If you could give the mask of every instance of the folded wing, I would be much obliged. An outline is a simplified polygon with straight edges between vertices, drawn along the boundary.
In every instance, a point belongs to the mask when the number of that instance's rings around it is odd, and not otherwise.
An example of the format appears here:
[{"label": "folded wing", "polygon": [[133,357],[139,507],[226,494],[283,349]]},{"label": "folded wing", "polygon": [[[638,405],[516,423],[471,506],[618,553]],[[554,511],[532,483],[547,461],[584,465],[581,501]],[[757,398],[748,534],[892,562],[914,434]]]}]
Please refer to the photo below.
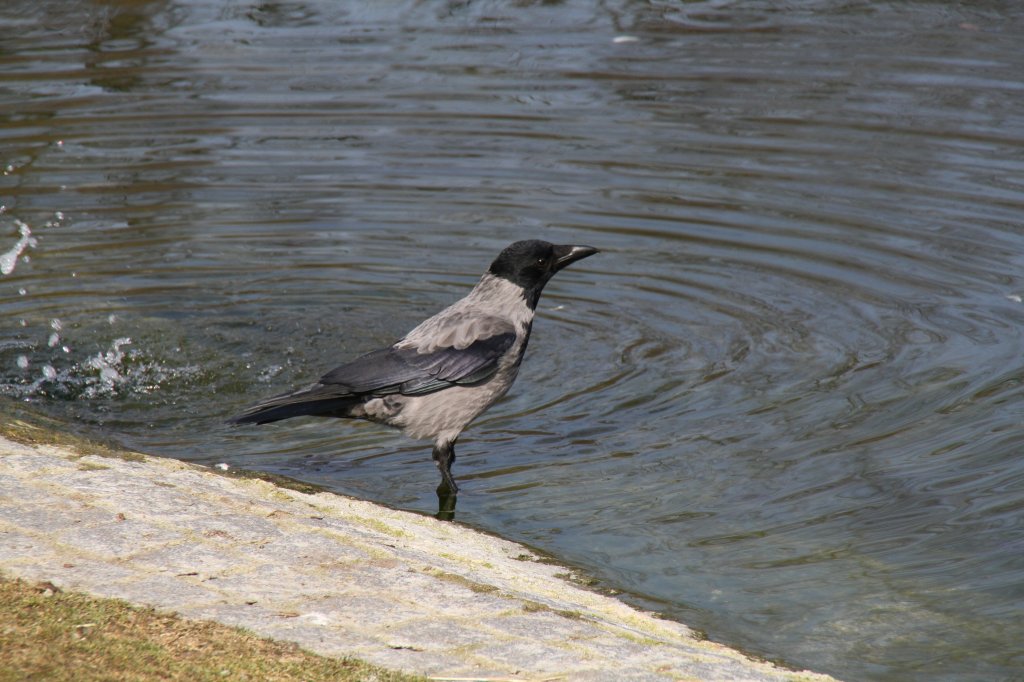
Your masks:
[{"label": "folded wing", "polygon": [[471,385],[487,380],[497,372],[500,358],[515,342],[515,332],[511,330],[475,340],[464,348],[442,346],[422,354],[412,347],[394,346],[367,354],[326,374],[320,379],[319,384],[345,393],[380,396],[392,394],[421,395],[438,391],[454,385]]},{"label": "folded wing", "polygon": [[486,381],[498,371],[501,357],[512,347],[516,337],[514,327],[507,323],[496,324],[494,318],[488,318],[487,322],[476,327],[485,334],[471,340],[465,328],[451,338],[458,338],[458,345],[430,345],[428,352],[421,352],[414,346],[396,345],[366,354],[323,375],[317,383],[302,389],[273,397],[251,407],[232,421],[240,423],[265,423],[302,415],[329,416],[348,416],[351,408],[369,398],[398,394],[408,396],[424,395],[460,385],[473,385]]}]

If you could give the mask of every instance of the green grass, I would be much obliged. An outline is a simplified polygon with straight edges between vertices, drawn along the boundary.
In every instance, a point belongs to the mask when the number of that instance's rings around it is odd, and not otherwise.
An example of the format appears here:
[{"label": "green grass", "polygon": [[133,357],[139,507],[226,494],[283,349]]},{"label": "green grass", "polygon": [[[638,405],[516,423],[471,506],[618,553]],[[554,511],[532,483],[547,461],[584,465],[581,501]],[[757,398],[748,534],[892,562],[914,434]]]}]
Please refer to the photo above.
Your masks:
[{"label": "green grass", "polygon": [[208,622],[190,621],[148,608],[135,607],[121,600],[98,598],[76,593],[63,592],[48,583],[35,584],[0,578],[0,682],[34,680],[60,682],[135,681],[253,681],[412,682],[423,678],[390,671],[353,659],[332,659],[307,652],[292,644],[265,639],[244,630]]}]

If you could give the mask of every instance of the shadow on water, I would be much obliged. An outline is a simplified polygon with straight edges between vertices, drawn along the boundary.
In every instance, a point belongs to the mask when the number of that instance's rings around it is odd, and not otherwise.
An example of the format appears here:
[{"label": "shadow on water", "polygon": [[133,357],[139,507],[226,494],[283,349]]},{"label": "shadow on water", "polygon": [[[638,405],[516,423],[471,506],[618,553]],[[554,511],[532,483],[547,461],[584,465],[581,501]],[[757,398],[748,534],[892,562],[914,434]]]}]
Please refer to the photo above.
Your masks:
[{"label": "shadow on water", "polygon": [[461,521],[537,546],[731,645],[854,680],[1012,679],[1021,671],[1024,477],[1021,449],[1024,210],[1022,10],[1015,4],[686,2],[231,3],[184,0],[77,3],[18,0],[0,5],[0,320],[0,395],[92,435],[117,437],[134,449],[282,475],[403,508],[454,519],[455,497],[439,494],[427,447],[371,425],[301,421],[260,431],[228,430],[220,422],[261,395],[312,380],[338,363],[390,341],[466,292],[502,246],[523,236],[595,244],[603,253],[550,284],[517,386],[460,439]]}]

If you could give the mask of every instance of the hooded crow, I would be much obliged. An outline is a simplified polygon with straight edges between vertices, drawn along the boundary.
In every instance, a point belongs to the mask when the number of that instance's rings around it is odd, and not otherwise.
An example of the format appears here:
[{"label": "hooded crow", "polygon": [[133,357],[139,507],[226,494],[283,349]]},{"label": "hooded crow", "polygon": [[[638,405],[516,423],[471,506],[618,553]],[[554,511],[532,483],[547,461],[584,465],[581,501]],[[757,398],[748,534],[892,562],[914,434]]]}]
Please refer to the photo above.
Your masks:
[{"label": "hooded crow", "polygon": [[516,377],[527,346],[539,297],[549,278],[568,265],[599,252],[591,246],[555,245],[539,240],[516,241],[501,252],[470,294],[420,324],[393,345],[364,355],[325,374],[313,385],[267,399],[249,408],[231,422],[262,424],[305,415],[369,420],[401,429],[409,437],[434,441],[433,456],[443,479],[437,491],[454,495],[458,489],[450,471],[455,458],[454,445],[462,430],[508,391]]}]

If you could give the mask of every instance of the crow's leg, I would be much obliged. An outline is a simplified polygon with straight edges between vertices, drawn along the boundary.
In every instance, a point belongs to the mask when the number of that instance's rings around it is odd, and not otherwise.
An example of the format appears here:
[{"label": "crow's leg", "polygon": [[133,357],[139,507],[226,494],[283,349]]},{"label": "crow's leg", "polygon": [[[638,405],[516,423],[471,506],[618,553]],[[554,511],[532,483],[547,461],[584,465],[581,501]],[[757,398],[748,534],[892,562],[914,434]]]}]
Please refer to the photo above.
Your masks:
[{"label": "crow's leg", "polygon": [[442,476],[442,481],[438,488],[439,495],[441,492],[454,495],[459,490],[451,473],[451,465],[455,460],[454,441],[448,442],[441,442],[435,445],[432,456]]},{"label": "crow's leg", "polygon": [[438,505],[438,511],[434,518],[441,520],[449,521],[454,520],[457,501],[457,495],[449,490],[443,484],[437,487]]}]

